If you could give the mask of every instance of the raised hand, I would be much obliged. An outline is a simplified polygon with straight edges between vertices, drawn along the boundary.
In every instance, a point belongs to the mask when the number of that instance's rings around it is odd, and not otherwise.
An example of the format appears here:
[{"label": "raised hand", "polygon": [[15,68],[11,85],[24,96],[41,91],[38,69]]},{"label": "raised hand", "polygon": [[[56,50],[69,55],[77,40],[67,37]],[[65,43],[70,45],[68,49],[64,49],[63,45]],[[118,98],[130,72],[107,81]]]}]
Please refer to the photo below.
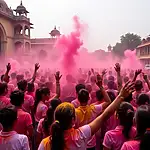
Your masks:
[{"label": "raised hand", "polygon": [[107,70],[105,68],[102,72],[102,76],[104,76],[107,72]]},{"label": "raised hand", "polygon": [[143,77],[143,78],[146,82],[148,79],[148,75],[144,73],[142,73]]},{"label": "raised hand", "polygon": [[91,74],[91,71],[88,71],[88,75],[91,76],[92,72]]},{"label": "raised hand", "polygon": [[11,70],[11,64],[9,62],[6,67],[8,72]]},{"label": "raised hand", "polygon": [[128,97],[131,93],[135,91],[134,87],[134,83],[132,81],[132,84],[129,80],[129,82],[127,82],[123,88],[121,90],[119,94],[120,96],[124,98]]},{"label": "raised hand", "polygon": [[102,86],[102,78],[98,73],[96,80],[96,84],[100,89]]},{"label": "raised hand", "polygon": [[95,74],[94,70],[95,69],[91,68],[91,72],[94,74]]},{"label": "raised hand", "polygon": [[139,69],[135,71],[135,76],[137,76],[142,73],[142,69]]},{"label": "raised hand", "polygon": [[59,71],[57,72],[56,72],[55,76],[56,82],[59,82],[62,76],[62,74],[61,76]]},{"label": "raised hand", "polygon": [[120,73],[121,69],[121,65],[118,63],[116,63],[114,69],[115,67],[115,71],[118,73]]},{"label": "raised hand", "polygon": [[37,71],[40,67],[39,63],[36,63],[35,66],[35,71]]}]

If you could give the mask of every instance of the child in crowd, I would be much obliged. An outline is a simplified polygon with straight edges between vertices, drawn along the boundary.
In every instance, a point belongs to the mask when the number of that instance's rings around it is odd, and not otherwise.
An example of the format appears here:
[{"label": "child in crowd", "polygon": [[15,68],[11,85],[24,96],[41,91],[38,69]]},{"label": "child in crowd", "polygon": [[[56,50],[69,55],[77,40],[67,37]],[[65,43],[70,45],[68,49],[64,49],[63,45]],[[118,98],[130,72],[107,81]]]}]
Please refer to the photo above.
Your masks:
[{"label": "child in crowd", "polygon": [[3,129],[0,133],[0,149],[3,150],[30,150],[29,145],[28,139],[27,136],[20,134],[19,134],[15,131],[13,129],[14,126],[16,121],[17,121],[17,110],[12,106],[13,107],[4,108],[0,110],[0,123],[2,124],[3,128]]}]

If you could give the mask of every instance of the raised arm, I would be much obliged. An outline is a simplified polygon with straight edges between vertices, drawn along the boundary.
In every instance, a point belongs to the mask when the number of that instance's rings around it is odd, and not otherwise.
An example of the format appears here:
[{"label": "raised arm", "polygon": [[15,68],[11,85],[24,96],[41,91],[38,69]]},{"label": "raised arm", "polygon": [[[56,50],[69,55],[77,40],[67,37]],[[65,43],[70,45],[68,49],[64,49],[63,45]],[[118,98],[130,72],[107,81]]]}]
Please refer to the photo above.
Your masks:
[{"label": "raised arm", "polygon": [[35,66],[34,72],[32,77],[31,82],[34,83],[36,79],[36,75],[38,70],[40,67],[39,63],[36,63]]},{"label": "raised arm", "polygon": [[60,82],[60,78],[61,80],[62,74],[61,76],[59,70],[58,73],[57,71],[55,75],[56,85],[56,94],[55,98],[59,98],[61,93]]},{"label": "raised arm", "polygon": [[8,79],[10,70],[11,70],[11,64],[9,62],[6,67],[6,71],[2,80],[2,82],[5,81],[3,82],[8,82],[6,80]]},{"label": "raised arm", "polygon": [[150,91],[150,84],[147,74],[143,73],[143,78],[147,84],[147,85]]},{"label": "raised arm", "polygon": [[132,81],[133,82],[135,82],[138,76],[138,75],[142,73],[142,69],[139,69],[135,71],[134,77]]},{"label": "raised arm", "polygon": [[91,128],[91,134],[94,135],[101,127],[104,121],[108,119],[115,111],[119,106],[124,99],[130,95],[133,91],[134,83],[130,83],[128,82],[121,90],[119,95],[118,96],[105,110],[102,114],[89,124],[89,125]]},{"label": "raised arm", "polygon": [[122,87],[122,83],[121,70],[121,65],[118,63],[116,63],[114,69],[115,67],[115,70],[117,74],[117,81],[118,91],[120,91]]},{"label": "raised arm", "polygon": [[111,100],[106,91],[104,87],[103,89],[102,81],[102,77],[99,75],[97,75],[97,79],[96,83],[102,93],[104,98],[104,102],[100,105],[102,105],[102,110],[106,110],[105,109],[111,102]]},{"label": "raised arm", "polygon": [[86,83],[90,83],[91,71],[89,71],[88,74],[87,78],[85,82]]}]

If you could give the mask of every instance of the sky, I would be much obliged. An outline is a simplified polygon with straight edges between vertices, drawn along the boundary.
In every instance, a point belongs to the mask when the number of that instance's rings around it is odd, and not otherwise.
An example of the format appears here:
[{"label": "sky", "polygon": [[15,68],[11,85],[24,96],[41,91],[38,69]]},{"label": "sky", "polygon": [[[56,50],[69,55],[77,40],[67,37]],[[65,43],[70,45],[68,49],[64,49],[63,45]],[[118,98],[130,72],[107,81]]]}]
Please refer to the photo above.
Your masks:
[{"label": "sky", "polygon": [[[139,35],[144,38],[150,34],[150,15],[149,11],[150,5],[150,0],[23,0],[23,4],[30,13],[29,16],[31,21],[34,25],[34,29],[31,31],[31,35],[33,38],[44,37],[49,37],[49,32],[53,29],[55,25],[59,28],[62,34],[67,34],[72,31],[72,18],[74,15],[78,15],[82,21],[88,25],[88,27],[84,36],[84,46],[90,51],[96,50],[98,49],[102,49],[106,50],[109,44],[113,46],[120,40],[120,36],[129,32],[135,33]],[[20,4],[20,0],[5,0],[6,3],[14,9]]]}]

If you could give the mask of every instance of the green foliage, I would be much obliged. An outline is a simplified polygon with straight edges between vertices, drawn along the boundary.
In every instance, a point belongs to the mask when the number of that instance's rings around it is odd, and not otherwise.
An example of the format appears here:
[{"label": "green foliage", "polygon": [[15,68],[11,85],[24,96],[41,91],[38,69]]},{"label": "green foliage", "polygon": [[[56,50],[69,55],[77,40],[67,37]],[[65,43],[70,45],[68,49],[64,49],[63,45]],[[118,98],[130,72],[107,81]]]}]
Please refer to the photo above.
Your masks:
[{"label": "green foliage", "polygon": [[131,33],[127,33],[127,34],[121,36],[120,39],[120,43],[116,43],[116,44],[113,48],[113,53],[119,56],[124,56],[124,51],[128,49],[133,50],[139,45],[141,44],[141,37],[136,34]]}]

